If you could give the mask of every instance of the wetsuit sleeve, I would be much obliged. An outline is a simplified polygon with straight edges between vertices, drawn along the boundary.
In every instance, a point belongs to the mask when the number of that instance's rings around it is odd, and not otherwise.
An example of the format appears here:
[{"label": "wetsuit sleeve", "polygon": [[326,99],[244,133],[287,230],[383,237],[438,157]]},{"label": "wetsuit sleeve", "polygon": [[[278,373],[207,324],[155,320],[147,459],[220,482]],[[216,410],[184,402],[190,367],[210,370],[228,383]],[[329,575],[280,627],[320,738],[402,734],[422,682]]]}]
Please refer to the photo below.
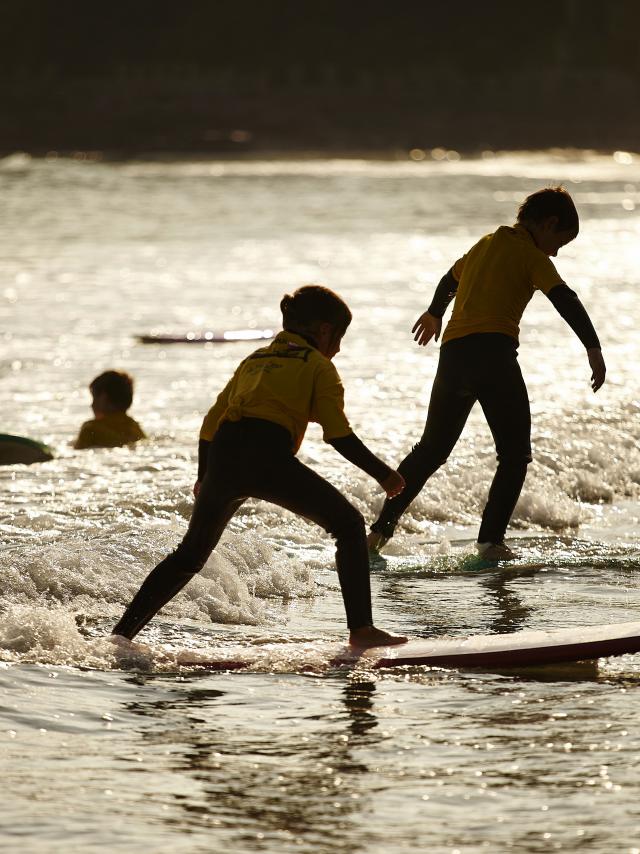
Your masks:
[{"label": "wetsuit sleeve", "polygon": [[558,312],[573,330],[586,349],[600,348],[600,342],[587,312],[576,293],[564,283],[554,286],[547,294],[548,297]]},{"label": "wetsuit sleeve", "polygon": [[458,280],[454,275],[454,266],[442,277],[437,287],[430,305],[427,311],[435,317],[442,318],[450,302],[455,296],[458,286]]},{"label": "wetsuit sleeve", "polygon": [[324,364],[318,370],[315,378],[310,420],[320,424],[323,430],[323,437],[325,442],[329,442],[333,439],[349,435],[352,431],[344,411],[344,390],[339,376],[333,364],[328,360],[324,360]]},{"label": "wetsuit sleeve", "polygon": [[209,441],[204,439],[200,439],[198,445],[198,464],[197,481],[203,481],[207,468],[209,449],[212,443]]},{"label": "wetsuit sleeve", "polygon": [[345,458],[359,468],[364,471],[377,481],[382,482],[394,471],[371,452],[365,445],[353,432],[348,435],[338,438],[328,440],[331,445]]}]

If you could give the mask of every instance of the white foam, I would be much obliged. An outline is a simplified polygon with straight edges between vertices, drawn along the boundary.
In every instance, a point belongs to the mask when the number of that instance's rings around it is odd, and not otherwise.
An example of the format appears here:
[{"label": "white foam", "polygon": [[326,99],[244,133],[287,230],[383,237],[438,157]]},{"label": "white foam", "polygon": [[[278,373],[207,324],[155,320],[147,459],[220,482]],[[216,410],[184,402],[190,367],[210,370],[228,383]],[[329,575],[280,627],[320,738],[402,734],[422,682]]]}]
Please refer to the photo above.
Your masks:
[{"label": "white foam", "polygon": [[244,642],[240,647],[231,641],[220,644],[214,649],[188,649],[170,644],[154,645],[107,635],[95,638],[87,638],[80,633],[72,614],[61,606],[15,605],[7,609],[0,625],[0,661],[7,663],[36,664],[68,667],[86,667],[102,670],[118,669],[161,672],[196,667],[218,661],[225,663],[236,661],[245,662],[249,670],[264,672],[315,672],[327,669],[332,652],[337,648],[335,642],[318,640],[302,642],[286,638],[277,643],[260,641]]},{"label": "white foam", "polygon": [[108,640],[88,641],[80,635],[72,613],[60,606],[48,608],[36,605],[15,605],[9,607],[3,614],[0,626],[0,657],[6,661],[19,661],[23,663],[32,663],[96,667],[103,668],[110,666],[111,653]]},{"label": "white foam", "polygon": [[[117,616],[130,600],[154,564],[166,554],[177,544],[179,537],[165,528],[152,546],[152,553],[138,537],[127,537],[127,531],[121,530],[89,540],[63,537],[52,543],[5,553],[1,560],[0,591],[3,601],[13,604],[32,604],[46,600],[65,607],[69,615],[77,613],[94,618]],[[286,600],[313,597],[316,592],[316,581],[311,568],[302,561],[271,545],[251,531],[240,534],[227,533],[202,570],[165,609],[165,614],[213,622],[254,625],[269,620],[268,599]]]}]

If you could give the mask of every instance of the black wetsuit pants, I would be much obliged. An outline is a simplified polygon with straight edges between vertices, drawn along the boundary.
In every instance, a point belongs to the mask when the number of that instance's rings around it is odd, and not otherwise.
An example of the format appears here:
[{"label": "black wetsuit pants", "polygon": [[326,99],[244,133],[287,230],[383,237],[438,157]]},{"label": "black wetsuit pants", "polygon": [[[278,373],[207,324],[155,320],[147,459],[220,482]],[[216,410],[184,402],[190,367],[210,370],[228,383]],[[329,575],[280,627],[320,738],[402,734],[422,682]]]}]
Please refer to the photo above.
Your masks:
[{"label": "black wetsuit pants", "polygon": [[181,590],[204,565],[232,516],[248,497],[266,500],[294,512],[319,525],[335,538],[337,570],[350,630],[373,624],[372,618],[368,555],[363,517],[336,488],[296,459],[292,452],[290,434],[285,428],[263,419],[243,419],[237,422],[223,422],[209,448],[208,465],[186,534],[180,545],[151,572],[112,632],[132,639],[166,603]]},{"label": "black wetsuit pants", "polygon": [[452,340],[442,345],[423,435],[397,469],[407,481],[403,492],[385,502],[380,515],[371,528],[386,537],[392,537],[398,519],[422,489],[426,481],[447,459],[460,436],[472,407],[476,401],[480,403],[495,441],[498,465],[489,493],[478,537],[479,542],[501,543],[521,491],[531,457],[530,433],[531,425],[528,395],[517,359],[517,341],[509,336],[495,333],[479,333]]}]

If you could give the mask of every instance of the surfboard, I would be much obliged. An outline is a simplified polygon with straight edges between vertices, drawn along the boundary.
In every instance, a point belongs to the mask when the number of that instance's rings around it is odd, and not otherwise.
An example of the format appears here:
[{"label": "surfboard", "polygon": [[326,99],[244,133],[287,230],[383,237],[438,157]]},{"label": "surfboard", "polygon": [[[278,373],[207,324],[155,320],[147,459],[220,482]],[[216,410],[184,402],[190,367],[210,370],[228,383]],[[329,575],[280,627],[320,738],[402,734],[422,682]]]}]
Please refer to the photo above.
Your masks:
[{"label": "surfboard", "polygon": [[271,664],[276,672],[302,672],[305,668],[316,669],[321,662],[330,667],[359,667],[378,669],[418,666],[453,668],[493,668],[504,669],[595,660],[599,658],[640,652],[640,621],[617,624],[570,628],[552,631],[528,630],[507,634],[479,635],[462,638],[412,639],[406,644],[362,650],[353,647],[322,644],[278,643],[221,650],[173,651],[177,665],[218,671],[252,669],[268,670]]},{"label": "surfboard", "polygon": [[54,455],[48,446],[36,440],[26,437],[7,434],[0,434],[0,465],[24,464],[29,465],[38,462],[44,462],[52,460]]},{"label": "surfboard", "polygon": [[509,561],[489,561],[475,554],[471,554],[461,560],[459,564],[456,568],[458,572],[470,574],[477,574],[496,571],[504,573],[515,574],[548,568],[548,563],[538,558],[532,559],[525,555]]},{"label": "surfboard", "polygon": [[242,341],[269,340],[275,336],[275,331],[271,329],[238,329],[215,332],[211,330],[191,331],[181,334],[175,334],[153,333],[136,336],[139,342],[145,344],[192,344],[225,343]]},{"label": "surfboard", "polygon": [[464,552],[462,553],[452,552],[444,555],[430,555],[423,559],[397,557],[391,562],[383,555],[370,553],[369,557],[371,569],[381,569],[391,565],[391,570],[396,577],[410,576],[417,577],[434,577],[459,574],[474,575],[492,574],[509,575],[527,574],[536,571],[550,568],[550,561],[542,559],[538,554],[532,556],[524,554],[512,561],[488,561],[473,553]]}]

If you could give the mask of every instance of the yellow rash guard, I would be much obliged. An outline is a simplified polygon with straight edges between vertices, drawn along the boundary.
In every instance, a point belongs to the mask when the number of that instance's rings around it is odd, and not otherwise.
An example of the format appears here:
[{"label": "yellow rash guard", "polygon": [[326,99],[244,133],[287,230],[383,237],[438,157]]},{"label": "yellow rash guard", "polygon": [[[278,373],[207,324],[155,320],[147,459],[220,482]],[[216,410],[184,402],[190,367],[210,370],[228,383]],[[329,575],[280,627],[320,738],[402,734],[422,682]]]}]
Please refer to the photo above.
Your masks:
[{"label": "yellow rash guard", "polygon": [[344,412],[344,389],[334,364],[301,336],[287,331],[281,331],[269,346],[256,350],[241,363],[205,417],[201,428],[200,440],[211,441],[221,423],[226,420],[237,421],[244,417],[264,419],[285,427],[292,436],[294,453],[298,450],[310,421],[320,424],[323,430],[323,439],[327,441],[349,435],[352,431]]},{"label": "yellow rash guard", "polygon": [[94,419],[86,422],[82,425],[74,446],[77,450],[98,447],[116,447],[135,442],[146,437],[140,425],[132,418],[124,412],[119,412],[106,415],[98,419]]},{"label": "yellow rash guard", "polygon": [[540,290],[545,294],[563,281],[549,257],[537,247],[528,231],[520,223],[512,227],[504,226],[480,239],[452,268],[453,277],[459,282],[452,314],[443,335],[442,342],[476,333],[502,333],[518,339],[520,319],[535,290]]}]

